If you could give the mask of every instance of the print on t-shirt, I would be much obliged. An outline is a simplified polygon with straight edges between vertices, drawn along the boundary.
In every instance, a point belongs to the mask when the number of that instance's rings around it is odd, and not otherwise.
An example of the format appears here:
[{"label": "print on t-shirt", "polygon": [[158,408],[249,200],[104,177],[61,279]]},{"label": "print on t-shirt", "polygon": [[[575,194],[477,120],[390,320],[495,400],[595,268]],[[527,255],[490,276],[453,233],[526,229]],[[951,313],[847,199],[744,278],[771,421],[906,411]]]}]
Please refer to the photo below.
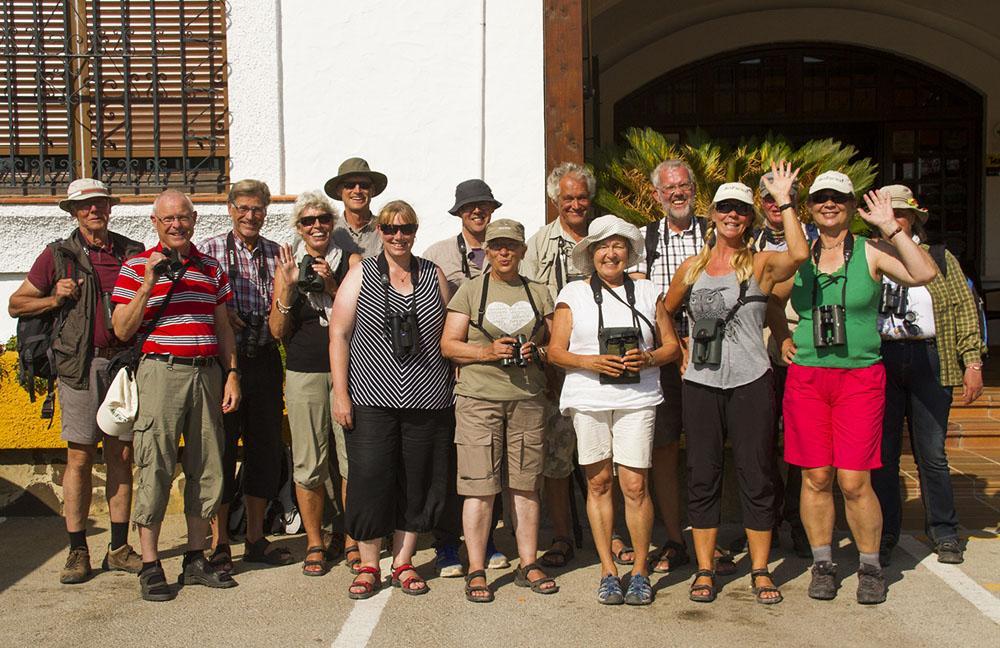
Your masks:
[{"label": "print on t-shirt", "polygon": [[506,335],[513,336],[526,325],[535,323],[535,313],[528,301],[520,301],[510,305],[500,302],[490,302],[486,308],[484,316],[487,321]]}]

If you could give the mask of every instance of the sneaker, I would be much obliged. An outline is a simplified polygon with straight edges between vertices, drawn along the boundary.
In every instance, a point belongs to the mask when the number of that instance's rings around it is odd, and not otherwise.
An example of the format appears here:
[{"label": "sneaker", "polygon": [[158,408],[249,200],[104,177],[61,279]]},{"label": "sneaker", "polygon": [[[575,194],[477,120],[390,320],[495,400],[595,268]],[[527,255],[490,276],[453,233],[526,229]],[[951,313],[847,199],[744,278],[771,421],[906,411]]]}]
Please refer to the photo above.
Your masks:
[{"label": "sneaker", "polygon": [[509,561],[506,555],[497,549],[493,540],[489,539],[486,551],[487,563],[487,569],[505,569],[510,567]]},{"label": "sneaker", "polygon": [[441,577],[463,577],[463,568],[458,555],[458,549],[455,545],[449,544],[444,544],[435,549],[436,556],[435,561],[435,567]]},{"label": "sneaker", "polygon": [[791,535],[793,551],[797,557],[807,559],[812,557],[811,549],[807,535],[803,527],[793,525],[791,528]]},{"label": "sneaker", "polygon": [[868,564],[861,564],[858,574],[857,602],[860,604],[880,604],[886,600],[887,586],[883,570]]},{"label": "sneaker", "polygon": [[212,588],[229,588],[234,587],[238,584],[229,573],[215,568],[205,556],[201,555],[184,564],[182,571],[178,578],[178,584],[185,585],[199,584]]},{"label": "sneaker", "polygon": [[140,557],[129,544],[125,544],[113,551],[109,545],[108,550],[102,564],[102,569],[106,571],[111,571],[116,570],[134,574],[138,574],[142,567],[142,561]]},{"label": "sneaker", "polygon": [[60,582],[63,584],[77,584],[85,582],[91,577],[92,573],[90,562],[89,551],[87,547],[77,547],[69,551],[65,565],[60,574]]},{"label": "sneaker", "polygon": [[946,564],[960,564],[964,562],[964,554],[959,541],[956,537],[955,539],[942,540],[936,544],[934,550],[938,557],[938,562]]},{"label": "sneaker", "polygon": [[838,587],[836,580],[836,564],[829,561],[821,561],[813,564],[811,571],[812,575],[810,584],[808,588],[808,593],[809,597],[819,600],[831,600],[835,598]]}]

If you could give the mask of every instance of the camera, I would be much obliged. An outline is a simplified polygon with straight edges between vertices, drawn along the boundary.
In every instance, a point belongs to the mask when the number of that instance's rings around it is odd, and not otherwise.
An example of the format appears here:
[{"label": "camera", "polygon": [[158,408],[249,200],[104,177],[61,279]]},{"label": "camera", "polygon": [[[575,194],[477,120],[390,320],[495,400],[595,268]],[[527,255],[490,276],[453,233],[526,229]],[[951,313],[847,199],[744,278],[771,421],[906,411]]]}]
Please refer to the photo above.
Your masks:
[{"label": "camera", "polygon": [[[635,327],[615,327],[600,330],[598,335],[600,354],[613,355],[623,357],[628,351],[639,347],[640,331]],[[640,382],[640,374],[626,369],[620,376],[614,377],[603,374],[599,376],[601,384],[632,384]]]},{"label": "camera", "polygon": [[895,317],[904,318],[907,313],[908,288],[901,285],[895,285],[883,283],[881,287],[881,293],[879,307],[879,313],[883,315],[894,315]]},{"label": "camera", "polygon": [[509,358],[503,358],[500,362],[502,367],[509,367],[513,366],[522,367],[527,367],[529,362],[522,354],[522,346],[527,343],[527,337],[523,334],[516,335],[516,341],[510,345],[512,348],[513,356]]},{"label": "camera", "polygon": [[817,348],[839,346],[846,344],[846,326],[845,310],[843,306],[838,304],[830,304],[813,307],[813,328],[814,344]]},{"label": "camera", "polygon": [[415,356],[419,351],[418,337],[419,331],[415,313],[411,312],[404,314],[393,312],[387,315],[389,331],[394,355],[398,359],[403,359],[410,356]]},{"label": "camera", "polygon": [[694,322],[690,330],[690,336],[692,341],[691,350],[691,360],[694,365],[705,365],[717,367],[721,364],[722,348],[725,329],[725,321],[718,318],[701,318]]},{"label": "camera", "polygon": [[255,358],[260,344],[261,331],[264,324],[264,317],[260,314],[239,311],[238,314],[239,318],[245,323],[245,327],[242,331],[239,346],[239,353],[242,357],[249,358]]},{"label": "camera", "polygon": [[323,280],[317,273],[313,267],[316,259],[309,255],[304,255],[299,264],[299,273],[297,283],[298,288],[301,292],[310,293],[314,293],[323,292],[325,285]]},{"label": "camera", "polygon": [[180,271],[183,267],[183,263],[177,250],[164,248],[164,252],[166,257],[153,266],[153,272],[157,275],[166,276],[172,280],[176,280]]}]

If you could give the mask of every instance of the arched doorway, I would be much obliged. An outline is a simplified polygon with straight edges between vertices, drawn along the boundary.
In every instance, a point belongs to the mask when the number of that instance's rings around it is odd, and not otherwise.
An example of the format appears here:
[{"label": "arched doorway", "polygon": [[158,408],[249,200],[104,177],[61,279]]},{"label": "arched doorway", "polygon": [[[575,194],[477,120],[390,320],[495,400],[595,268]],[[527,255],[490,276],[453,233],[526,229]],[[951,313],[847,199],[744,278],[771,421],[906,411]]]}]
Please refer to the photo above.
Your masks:
[{"label": "arched doorway", "polygon": [[882,51],[836,44],[794,43],[741,49],[708,58],[665,73],[614,104],[614,124],[616,134],[631,126],[649,126],[684,141],[685,133],[698,126],[717,138],[733,142],[773,131],[796,143],[819,137],[832,137],[853,145],[879,164],[878,184],[900,183],[912,186],[922,204],[932,211],[928,227],[932,237],[944,240],[969,271],[981,272],[983,97],[964,84],[927,66]]}]

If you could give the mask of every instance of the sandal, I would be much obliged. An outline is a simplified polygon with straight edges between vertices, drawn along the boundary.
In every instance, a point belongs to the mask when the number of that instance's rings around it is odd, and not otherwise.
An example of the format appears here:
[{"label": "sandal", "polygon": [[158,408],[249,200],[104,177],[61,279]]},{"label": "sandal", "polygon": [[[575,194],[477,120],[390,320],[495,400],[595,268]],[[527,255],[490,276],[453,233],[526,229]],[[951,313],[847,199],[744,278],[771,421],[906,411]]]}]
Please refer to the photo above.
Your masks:
[{"label": "sandal", "polygon": [[[329,571],[329,567],[325,558],[326,554],[326,550],[321,546],[308,547],[306,554],[307,559],[303,561],[302,572],[305,576],[317,577],[325,575]],[[322,554],[325,559],[317,560],[309,560],[307,556],[317,553]],[[319,569],[309,569],[314,567],[319,567]]]},{"label": "sandal", "polygon": [[735,562],[735,557],[732,553],[721,547],[717,546],[715,550],[715,573],[720,576],[728,576],[734,574],[737,570]]},{"label": "sandal", "polygon": [[[415,596],[426,594],[429,590],[425,580],[417,574],[416,570],[412,564],[407,563],[392,569],[391,578],[391,585],[394,587],[399,587],[404,594]],[[409,578],[404,579],[400,579],[400,575],[407,571],[413,571],[414,575]],[[416,583],[423,586],[416,588],[411,588],[411,583]]]},{"label": "sandal", "polygon": [[343,534],[338,532],[327,532],[323,531],[323,543],[325,547],[325,560],[328,562],[335,562],[344,552],[345,539]]},{"label": "sandal", "polygon": [[[715,579],[716,573],[709,570],[698,570],[695,574],[689,590],[689,599],[694,602],[710,603],[716,600],[717,594],[717,590],[715,584]],[[713,581],[709,584],[700,584],[696,581],[702,577],[707,577]],[[697,595],[696,592],[705,592]]]},{"label": "sandal", "polygon": [[[550,547],[541,557],[537,562],[545,567],[556,568],[563,568],[576,556],[572,539],[564,536],[557,536],[552,539]],[[562,544],[566,546],[567,550],[558,549],[556,544]]]},{"label": "sandal", "polygon": [[[354,544],[344,548],[345,562],[346,565],[353,575],[359,575],[359,567],[362,562],[358,545]],[[354,558],[349,558],[352,553],[358,556]]]},{"label": "sandal", "polygon": [[634,559],[629,559],[621,558],[622,554],[629,553],[635,554],[634,548],[626,544],[621,536],[617,534],[612,534],[612,543],[616,540],[622,543],[622,548],[617,552],[612,552],[612,556],[614,563],[623,566],[630,566],[634,564]]},{"label": "sandal", "polygon": [[[488,585],[480,586],[475,586],[471,585],[471,581],[477,578],[481,578],[486,582],[486,574],[485,570],[478,570],[465,575],[465,594],[466,600],[475,603],[488,603],[493,602],[496,597]],[[477,593],[485,593],[485,596],[476,596]]]},{"label": "sandal", "polygon": [[638,606],[651,604],[653,599],[653,591],[648,577],[641,574],[632,574],[628,586],[624,601],[628,605]]},{"label": "sandal", "polygon": [[162,602],[171,600],[175,598],[176,594],[172,591],[167,583],[164,571],[158,563],[154,568],[143,571],[139,575],[139,581],[141,593],[143,600],[155,602]]},{"label": "sandal", "polygon": [[[767,567],[750,571],[751,583],[751,588],[757,602],[758,603],[767,605],[780,603],[783,599],[780,590],[774,586],[756,586],[757,579],[763,577],[773,580],[772,576]],[[766,597],[761,595],[769,593],[777,593],[777,597]]]},{"label": "sandal", "polygon": [[272,544],[266,537],[262,537],[255,541],[245,543],[245,552],[243,558],[243,562],[260,563],[276,566],[280,566],[292,564],[295,560],[290,551],[286,548],[277,546],[271,551],[267,550]]},{"label": "sandal", "polygon": [[[514,583],[520,587],[529,587],[532,592],[544,595],[556,594],[559,590],[559,586],[555,584],[555,579],[547,576],[541,566],[536,562],[516,569]],[[537,571],[541,573],[542,577],[532,581],[528,576],[531,571]],[[544,587],[542,586],[550,583],[554,584],[550,587]]]},{"label": "sandal", "polygon": [[[690,558],[685,544],[667,540],[654,552],[650,552],[649,561],[651,571],[655,573],[665,574],[677,568],[690,562]],[[669,564],[665,569],[658,566],[665,561]]]},{"label": "sandal", "polygon": [[597,594],[597,599],[599,603],[606,605],[619,605],[624,603],[624,595],[620,581],[618,577],[612,574],[609,574],[601,578]]},{"label": "sandal", "polygon": [[209,557],[209,562],[216,570],[231,573],[234,569],[232,558],[232,554],[230,544],[222,543],[217,545],[215,549]]},{"label": "sandal", "polygon": [[[382,585],[380,568],[368,566],[362,566],[357,569],[357,575],[349,587],[348,595],[350,599],[359,600],[367,599],[375,595],[380,590]],[[362,576],[368,574],[373,576],[373,582],[362,580]],[[355,592],[350,590],[357,587],[365,588],[363,592]]]}]

